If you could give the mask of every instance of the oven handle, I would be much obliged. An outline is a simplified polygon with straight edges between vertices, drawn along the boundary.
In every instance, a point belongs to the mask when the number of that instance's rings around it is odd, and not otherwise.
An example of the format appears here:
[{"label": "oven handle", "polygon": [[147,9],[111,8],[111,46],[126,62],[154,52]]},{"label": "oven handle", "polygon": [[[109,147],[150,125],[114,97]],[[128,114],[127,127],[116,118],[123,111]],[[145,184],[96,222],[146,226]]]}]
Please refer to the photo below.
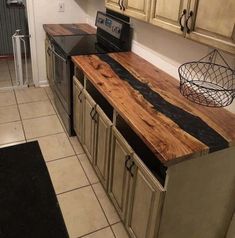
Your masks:
[{"label": "oven handle", "polygon": [[53,54],[59,58],[64,62],[67,63],[67,60],[60,55],[52,49],[53,48],[48,47],[48,50],[52,52]]}]

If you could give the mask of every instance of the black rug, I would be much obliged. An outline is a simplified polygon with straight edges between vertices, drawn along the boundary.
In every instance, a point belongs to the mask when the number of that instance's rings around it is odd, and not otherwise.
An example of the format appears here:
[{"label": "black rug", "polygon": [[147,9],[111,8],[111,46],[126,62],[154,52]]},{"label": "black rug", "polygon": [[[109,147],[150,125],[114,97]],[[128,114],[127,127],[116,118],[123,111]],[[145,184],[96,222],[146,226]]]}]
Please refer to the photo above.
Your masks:
[{"label": "black rug", "polygon": [[0,238],[65,238],[69,237],[66,228],[50,177],[40,149],[38,142],[31,142],[10,147],[0,149]]}]

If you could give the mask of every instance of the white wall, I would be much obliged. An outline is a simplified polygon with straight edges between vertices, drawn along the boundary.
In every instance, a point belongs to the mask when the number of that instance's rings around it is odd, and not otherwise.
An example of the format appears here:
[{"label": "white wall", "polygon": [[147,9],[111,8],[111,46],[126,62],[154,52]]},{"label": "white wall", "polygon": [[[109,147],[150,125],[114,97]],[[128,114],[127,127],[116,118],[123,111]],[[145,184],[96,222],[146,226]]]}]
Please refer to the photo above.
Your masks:
[{"label": "white wall", "polygon": [[[45,33],[43,29],[43,24],[50,23],[69,23],[86,22],[87,17],[86,10],[86,0],[79,0],[79,4],[74,0],[27,0],[27,4],[29,17],[29,24],[30,32],[32,36],[31,43],[33,51],[32,54],[32,62],[34,66],[33,71],[35,80],[38,81],[38,85],[47,84],[46,72],[45,55]],[[58,12],[58,2],[65,2],[65,12]]]},{"label": "white wall", "polygon": [[[178,67],[182,64],[189,61],[197,60],[201,58],[210,52],[212,48],[198,43],[184,38],[174,33],[164,30],[160,28],[144,22],[133,19],[131,19],[131,24],[134,30],[133,33],[133,38],[132,51],[136,53],[159,68],[176,78],[179,79],[178,72]],[[95,9],[104,9],[104,0],[88,0],[88,6],[87,10],[88,18],[88,22],[93,25],[95,16]],[[222,53],[223,55],[229,63],[231,67],[235,68],[235,57],[227,54]],[[228,109],[235,113],[235,102],[226,109]]]}]

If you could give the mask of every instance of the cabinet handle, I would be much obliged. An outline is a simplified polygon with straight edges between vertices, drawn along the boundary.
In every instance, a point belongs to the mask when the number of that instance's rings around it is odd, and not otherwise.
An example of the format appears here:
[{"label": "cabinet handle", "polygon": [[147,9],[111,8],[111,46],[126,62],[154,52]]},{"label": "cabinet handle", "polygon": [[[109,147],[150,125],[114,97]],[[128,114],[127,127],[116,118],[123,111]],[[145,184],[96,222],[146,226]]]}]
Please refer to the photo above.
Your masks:
[{"label": "cabinet handle", "polygon": [[120,10],[122,10],[122,7],[120,2],[122,1],[120,0],[118,0],[118,5],[120,6]]},{"label": "cabinet handle", "polygon": [[179,22],[181,29],[182,33],[184,31],[184,27],[182,23],[182,20],[185,15],[186,15],[187,11],[188,10],[184,9],[181,16],[179,20]]},{"label": "cabinet handle", "polygon": [[124,0],[121,1],[122,10],[125,11]]},{"label": "cabinet handle", "polygon": [[90,112],[90,118],[91,116],[92,120],[94,115],[92,115],[93,111],[94,113],[95,107],[92,107],[92,110]]},{"label": "cabinet handle", "polygon": [[82,101],[82,99],[80,98],[82,94],[82,90],[78,95],[78,99],[81,103]]},{"label": "cabinet handle", "polygon": [[188,35],[190,33],[191,31],[191,30],[188,25],[188,23],[190,19],[193,15],[193,11],[190,11],[188,18],[186,19],[186,23],[185,23]]},{"label": "cabinet handle", "polygon": [[132,163],[129,169],[129,171],[131,175],[132,178],[134,176],[134,172],[133,174],[132,169],[135,165],[134,161],[132,161]]},{"label": "cabinet handle", "polygon": [[92,118],[96,124],[98,121],[97,116],[98,114],[96,110],[95,111],[95,112]]},{"label": "cabinet handle", "polygon": [[131,157],[132,156],[128,155],[126,156],[125,165],[126,168],[129,172],[128,162],[130,161]]}]

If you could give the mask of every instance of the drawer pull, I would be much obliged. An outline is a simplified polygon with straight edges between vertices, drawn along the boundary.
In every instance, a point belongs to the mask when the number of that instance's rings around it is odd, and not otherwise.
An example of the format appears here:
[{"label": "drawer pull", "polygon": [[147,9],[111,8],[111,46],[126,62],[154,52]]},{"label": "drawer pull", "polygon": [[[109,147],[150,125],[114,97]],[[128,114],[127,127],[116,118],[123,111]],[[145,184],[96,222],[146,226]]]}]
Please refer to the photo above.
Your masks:
[{"label": "drawer pull", "polygon": [[191,30],[188,25],[188,23],[190,19],[193,15],[193,11],[190,11],[188,18],[187,17],[186,22],[185,26],[186,25],[187,32],[188,34],[192,31]]},{"label": "drawer pull", "polygon": [[179,22],[181,29],[182,33],[184,31],[184,27],[182,23],[182,20],[185,15],[186,15],[187,11],[188,10],[184,9],[181,16],[179,20]]}]

